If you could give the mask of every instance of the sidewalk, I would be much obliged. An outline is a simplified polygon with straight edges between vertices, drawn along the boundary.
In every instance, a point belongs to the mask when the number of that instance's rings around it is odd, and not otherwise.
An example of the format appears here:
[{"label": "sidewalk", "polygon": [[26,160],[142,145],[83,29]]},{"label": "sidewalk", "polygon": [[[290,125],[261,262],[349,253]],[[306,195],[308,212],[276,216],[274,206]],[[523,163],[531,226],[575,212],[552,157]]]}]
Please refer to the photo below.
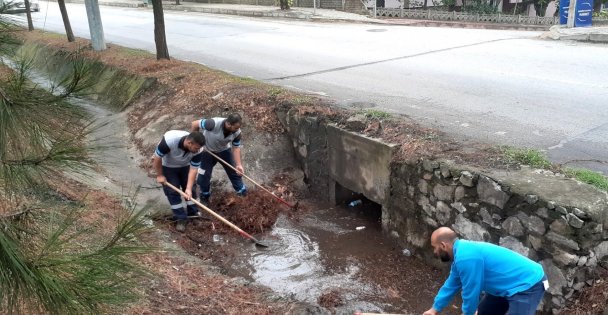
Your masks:
[{"label": "sidewalk", "polygon": [[[330,22],[338,21],[390,25],[397,25],[427,27],[451,27],[477,29],[538,31],[547,31],[540,38],[586,41],[608,43],[608,26],[568,29],[553,25],[549,30],[548,26],[538,25],[527,25],[467,22],[386,18],[373,18],[359,14],[328,9],[293,7],[288,11],[283,11],[277,6],[248,5],[238,4],[213,4],[193,2],[181,2],[182,4],[176,6],[175,1],[163,1],[163,8],[166,10],[215,14],[235,15],[239,16],[295,19]],[[98,0],[99,5],[138,8],[151,8],[150,5],[145,4],[144,0]],[[68,3],[84,3],[84,0],[64,0]]]},{"label": "sidewalk", "polygon": [[[277,6],[248,5],[234,4],[213,4],[181,1],[181,5],[176,5],[174,1],[163,1],[163,9],[168,10],[217,14],[257,17],[266,17],[296,19],[322,21],[343,21],[354,22],[377,23],[383,23],[381,20],[373,19],[363,15],[352,13],[328,9],[293,7],[288,11],[283,11]],[[143,0],[98,0],[99,5],[137,8],[140,7],[147,7],[151,8],[151,5],[146,5]],[[84,3],[84,0],[66,0],[66,3]]]},{"label": "sidewalk", "polygon": [[608,43],[608,26],[590,27],[568,28],[561,26],[557,25],[552,27],[551,27],[549,31],[541,35],[541,38],[547,39],[562,40],[569,40],[584,41],[602,43]]}]

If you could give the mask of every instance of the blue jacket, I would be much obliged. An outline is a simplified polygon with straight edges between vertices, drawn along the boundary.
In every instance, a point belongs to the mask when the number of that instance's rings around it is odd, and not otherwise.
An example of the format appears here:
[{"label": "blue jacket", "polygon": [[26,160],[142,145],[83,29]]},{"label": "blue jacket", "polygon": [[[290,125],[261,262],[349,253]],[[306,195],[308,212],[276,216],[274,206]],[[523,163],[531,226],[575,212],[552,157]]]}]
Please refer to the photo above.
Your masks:
[{"label": "blue jacket", "polygon": [[456,240],[453,248],[454,258],[449,276],[439,291],[434,301],[433,308],[439,311],[446,307],[456,293],[462,289],[462,297],[463,301],[462,312],[466,315],[474,314],[478,307],[480,295],[482,291],[495,296],[508,297],[528,289],[542,280],[545,274],[541,265],[521,255],[506,248],[489,243],[463,240]]}]

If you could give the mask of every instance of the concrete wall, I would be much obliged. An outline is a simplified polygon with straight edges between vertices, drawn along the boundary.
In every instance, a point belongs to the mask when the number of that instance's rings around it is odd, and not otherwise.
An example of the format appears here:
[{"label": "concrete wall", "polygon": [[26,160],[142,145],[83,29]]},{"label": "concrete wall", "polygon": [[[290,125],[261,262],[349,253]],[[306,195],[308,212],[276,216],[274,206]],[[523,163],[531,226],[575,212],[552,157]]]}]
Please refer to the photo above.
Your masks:
[{"label": "concrete wall", "polygon": [[130,74],[125,71],[106,66],[98,61],[85,60],[78,58],[72,54],[60,51],[54,51],[40,45],[27,43],[20,47],[17,53],[18,56],[33,60],[34,65],[37,69],[46,73],[58,83],[71,77],[75,67],[83,67],[88,69],[87,76],[82,79],[84,86],[89,86],[81,92],[81,93],[110,108],[119,111],[123,109],[127,106],[146,89],[155,83],[155,79]]},{"label": "concrete wall", "polygon": [[344,187],[356,192],[362,193],[369,199],[380,204],[384,204],[388,201],[390,188],[390,164],[395,146],[386,144],[375,139],[370,138],[329,125],[327,128],[328,158],[328,165],[330,178],[339,183]]},{"label": "concrete wall", "polygon": [[[429,242],[431,231],[440,226],[450,226],[464,239],[491,242],[509,248],[542,264],[551,284],[542,305],[543,313],[555,313],[577,292],[591,284],[598,264],[608,267],[608,194],[593,187],[551,172],[523,167],[520,171],[481,170],[465,165],[457,165],[449,161],[424,160],[416,163],[391,163],[391,156],[395,147],[327,124],[319,118],[302,115],[295,108],[279,114],[292,139],[296,153],[312,188],[318,189],[317,196],[335,200],[338,194],[344,194],[342,187],[364,194],[367,198],[382,204],[382,224],[386,232],[399,236],[399,240],[416,255],[430,263],[441,267],[433,256]],[[329,193],[322,192],[329,187]]]}]

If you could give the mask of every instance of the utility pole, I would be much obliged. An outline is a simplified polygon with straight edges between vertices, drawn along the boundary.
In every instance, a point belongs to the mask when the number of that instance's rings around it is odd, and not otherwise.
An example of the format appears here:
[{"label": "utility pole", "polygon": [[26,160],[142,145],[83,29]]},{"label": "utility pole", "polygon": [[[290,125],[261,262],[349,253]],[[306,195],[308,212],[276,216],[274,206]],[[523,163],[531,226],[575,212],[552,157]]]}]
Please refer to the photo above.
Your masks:
[{"label": "utility pole", "polygon": [[98,0],[85,0],[85,4],[88,20],[91,38],[91,42],[92,46],[95,51],[101,51],[106,49],[102,23],[99,9]]},{"label": "utility pole", "polygon": [[576,7],[577,0],[570,0],[568,11],[567,27],[570,28],[571,28],[575,27]]}]

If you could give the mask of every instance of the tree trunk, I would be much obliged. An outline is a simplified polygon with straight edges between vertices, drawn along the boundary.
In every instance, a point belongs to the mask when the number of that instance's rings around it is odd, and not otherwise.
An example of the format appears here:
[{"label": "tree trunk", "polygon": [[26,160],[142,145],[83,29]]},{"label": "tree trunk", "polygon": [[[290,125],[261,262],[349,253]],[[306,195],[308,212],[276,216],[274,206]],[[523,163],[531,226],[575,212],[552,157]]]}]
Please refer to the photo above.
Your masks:
[{"label": "tree trunk", "polygon": [[593,11],[595,12],[599,12],[601,11],[602,5],[604,1],[599,0],[595,0],[594,3],[594,7]]},{"label": "tree trunk", "polygon": [[176,5],[180,5],[180,3],[181,5],[180,0],[176,0]]},{"label": "tree trunk", "polygon": [[25,5],[26,13],[28,25],[28,29],[29,31],[33,31],[34,30],[33,23],[31,15],[30,7],[30,3],[29,0],[26,0],[24,1]]},{"label": "tree trunk", "polygon": [[280,6],[281,10],[289,10],[290,8],[289,4],[289,0],[280,0],[279,3],[280,1]]},{"label": "tree trunk", "polygon": [[75,40],[74,36],[69,19],[67,12],[67,10],[65,4],[65,0],[57,0],[59,6],[63,21],[68,41],[70,42],[74,42]]},{"label": "tree trunk", "polygon": [[167,46],[165,30],[164,19],[164,15],[162,5],[162,0],[152,0],[153,7],[154,23],[155,27],[154,28],[155,39],[157,56],[157,60],[164,59],[170,60]]}]

